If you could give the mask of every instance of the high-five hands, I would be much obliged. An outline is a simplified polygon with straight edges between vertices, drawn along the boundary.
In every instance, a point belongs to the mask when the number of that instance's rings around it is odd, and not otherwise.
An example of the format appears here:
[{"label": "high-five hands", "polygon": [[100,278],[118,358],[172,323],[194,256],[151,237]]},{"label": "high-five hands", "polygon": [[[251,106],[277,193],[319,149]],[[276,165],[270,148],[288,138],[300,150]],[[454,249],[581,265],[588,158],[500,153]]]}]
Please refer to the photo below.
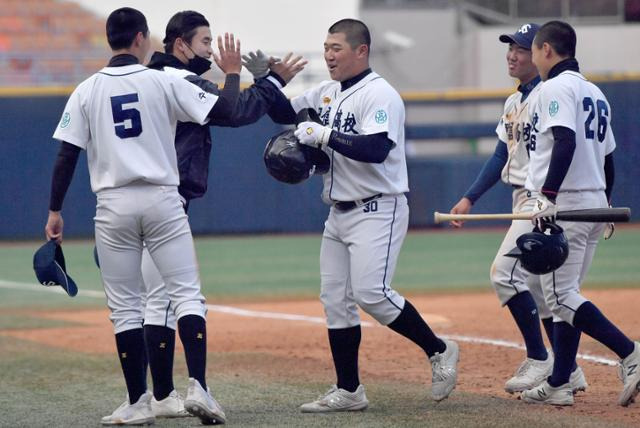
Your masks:
[{"label": "high-five hands", "polygon": [[222,36],[218,36],[217,40],[219,52],[219,54],[213,53],[213,57],[215,62],[222,71],[226,74],[239,74],[242,68],[241,50],[240,49],[241,45],[240,40],[236,40],[233,33],[225,33],[224,38],[224,45],[223,42]]}]

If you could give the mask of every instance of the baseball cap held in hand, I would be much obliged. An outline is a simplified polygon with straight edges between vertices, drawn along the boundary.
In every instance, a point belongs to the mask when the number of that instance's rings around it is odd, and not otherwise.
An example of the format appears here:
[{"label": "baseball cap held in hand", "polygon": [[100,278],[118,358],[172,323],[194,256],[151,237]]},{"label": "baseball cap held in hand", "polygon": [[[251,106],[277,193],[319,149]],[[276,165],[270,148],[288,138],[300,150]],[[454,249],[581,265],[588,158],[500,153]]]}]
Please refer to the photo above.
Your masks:
[{"label": "baseball cap held in hand", "polygon": [[54,240],[50,240],[36,251],[33,260],[33,265],[36,276],[40,284],[47,286],[60,285],[67,293],[71,297],[75,296],[78,291],[77,285],[67,273],[66,268],[65,261],[61,246]]},{"label": "baseball cap held in hand", "polygon": [[531,46],[535,36],[540,26],[534,23],[529,23],[521,26],[516,33],[512,34],[504,34],[500,35],[499,40],[504,43],[513,43],[521,47],[526,49],[531,50]]}]

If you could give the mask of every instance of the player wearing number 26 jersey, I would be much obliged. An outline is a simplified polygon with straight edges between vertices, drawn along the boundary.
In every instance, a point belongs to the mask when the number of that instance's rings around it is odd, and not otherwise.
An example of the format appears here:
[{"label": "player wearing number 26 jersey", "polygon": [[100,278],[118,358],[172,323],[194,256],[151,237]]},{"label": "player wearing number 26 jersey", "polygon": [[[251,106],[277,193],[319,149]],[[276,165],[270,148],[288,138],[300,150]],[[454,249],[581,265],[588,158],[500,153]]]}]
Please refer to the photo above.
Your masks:
[{"label": "player wearing number 26 jersey", "polygon": [[[606,207],[611,196],[614,175],[612,153],[616,146],[611,126],[612,108],[603,93],[580,73],[578,63],[575,58],[576,34],[569,24],[559,21],[551,21],[542,26],[537,33],[532,46],[532,58],[543,81],[533,118],[533,133],[530,145],[531,160],[527,183],[527,189],[540,192],[533,210],[535,223],[554,221],[557,210]],[[592,262],[596,247],[605,225],[600,223],[558,221],[569,242],[569,253],[566,262],[556,271],[540,276],[544,297],[554,317],[554,363],[551,376],[536,387],[523,391],[521,397],[525,402],[558,405],[573,405],[574,399],[570,382],[570,374],[577,352],[581,331],[610,348],[620,359],[620,377],[623,382],[623,389],[618,400],[619,405],[626,406],[632,403],[640,388],[640,343],[634,343],[604,316],[597,307],[580,293],[580,286]]]}]

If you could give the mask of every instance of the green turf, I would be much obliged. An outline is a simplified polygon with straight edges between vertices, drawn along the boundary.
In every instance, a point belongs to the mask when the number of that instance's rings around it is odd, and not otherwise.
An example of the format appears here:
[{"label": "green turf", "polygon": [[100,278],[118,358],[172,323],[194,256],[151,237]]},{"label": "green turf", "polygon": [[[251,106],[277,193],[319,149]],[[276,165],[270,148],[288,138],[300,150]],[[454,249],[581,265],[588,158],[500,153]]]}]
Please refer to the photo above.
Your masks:
[{"label": "green turf", "polygon": [[[201,237],[196,240],[204,293],[213,300],[278,298],[287,297],[316,297],[319,292],[319,268],[318,264],[320,235],[285,235],[281,236]],[[431,233],[419,232],[409,233],[402,250],[393,284],[396,289],[410,293],[489,289],[488,278],[489,267],[503,237],[504,230],[457,232],[451,231]],[[640,228],[627,228],[617,233],[613,240],[600,242],[590,273],[584,287],[640,287],[640,265],[637,261],[640,244]],[[32,269],[32,256],[39,243],[0,244],[0,281],[35,284],[35,276]],[[62,294],[2,287],[0,282],[0,307],[33,306],[103,305],[104,299],[78,297],[71,299]],[[81,290],[102,291],[99,273],[93,262],[92,242],[76,241],[63,244],[69,271]]]},{"label": "green turf", "polygon": [[[264,358],[271,358],[270,365],[285,367],[292,362],[283,357],[266,356],[255,353],[209,354],[208,377],[216,396],[226,409],[230,425],[240,426],[315,427],[342,426],[365,427],[439,427],[454,428],[472,426],[503,427],[542,426],[549,428],[572,426],[581,427],[622,426],[574,412],[537,411],[515,400],[456,392],[450,400],[437,404],[429,400],[427,387],[415,379],[405,383],[378,381],[367,383],[370,408],[362,413],[328,415],[301,415],[297,409],[298,404],[312,399],[327,388],[326,379],[268,378],[259,371]],[[69,427],[74,426],[99,426],[100,417],[111,412],[124,398],[124,384],[115,355],[91,355],[50,348],[36,343],[0,335],[0,426]],[[229,300],[258,300],[285,297],[318,297],[320,235],[262,236],[198,238],[196,242],[204,291],[211,303]],[[468,232],[409,233],[402,251],[394,283],[398,291],[414,293],[488,289],[489,266],[505,230]],[[104,308],[104,298],[78,296],[73,299],[35,284],[31,262],[33,253],[40,243],[0,244],[0,329],[38,328],[64,325],[64,322],[45,320],[26,312],[26,308],[50,307],[77,310],[90,306]],[[640,229],[621,230],[612,241],[601,242],[586,287],[639,287],[640,270],[637,257],[640,240]],[[99,273],[92,261],[93,243],[77,241],[63,244],[69,270],[82,291],[102,292]],[[176,355],[176,386],[183,393],[186,387],[184,357]],[[191,418],[180,420],[158,420],[157,426],[177,427],[199,426],[197,421]]]},{"label": "green turf", "polygon": [[[534,412],[531,407],[516,400],[456,392],[447,400],[437,404],[428,397],[428,387],[419,380],[404,383],[396,382],[370,382],[367,391],[370,407],[366,412],[319,415],[299,413],[298,406],[303,402],[311,400],[328,387],[318,379],[294,380],[269,378],[243,370],[232,372],[223,370],[230,361],[244,355],[213,354],[208,357],[220,370],[209,369],[208,382],[226,412],[229,426],[250,427],[426,427],[459,428],[473,426],[520,428],[524,426],[552,428],[569,427],[593,428],[602,426],[617,427],[623,425],[588,416],[556,410],[551,412]],[[125,390],[115,355],[92,355],[72,353],[0,336],[0,389],[0,427],[80,427],[99,426],[99,419],[114,410],[124,399]],[[158,419],[155,425],[169,427],[188,427],[201,426],[196,418],[167,420]],[[176,387],[183,395],[186,388],[184,358],[177,354],[176,363]],[[244,360],[260,358],[256,355],[247,355]],[[276,362],[286,364],[285,359]]]}]

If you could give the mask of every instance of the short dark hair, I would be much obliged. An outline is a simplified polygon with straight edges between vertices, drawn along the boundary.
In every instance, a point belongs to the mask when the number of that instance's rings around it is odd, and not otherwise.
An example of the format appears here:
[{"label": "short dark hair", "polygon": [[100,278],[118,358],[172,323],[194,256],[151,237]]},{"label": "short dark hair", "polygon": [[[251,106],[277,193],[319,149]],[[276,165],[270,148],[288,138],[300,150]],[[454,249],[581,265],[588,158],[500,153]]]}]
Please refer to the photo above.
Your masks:
[{"label": "short dark hair", "polygon": [[109,16],[106,22],[106,30],[108,43],[113,50],[125,49],[131,47],[138,33],[142,33],[146,38],[149,32],[147,22],[145,16],[138,10],[128,7],[124,7],[115,10]]},{"label": "short dark hair", "polygon": [[328,31],[330,34],[339,33],[344,33],[346,37],[346,41],[348,42],[352,49],[354,49],[363,44],[370,48],[371,42],[371,36],[368,27],[361,21],[354,19],[342,19],[333,24]]},{"label": "short dark hair", "polygon": [[557,54],[562,57],[575,57],[577,39],[575,31],[571,25],[562,21],[551,21],[544,24],[538,31],[534,39],[535,45],[540,49],[545,42],[552,46],[552,47]]},{"label": "short dark hair", "polygon": [[195,11],[188,10],[179,12],[172,16],[166,27],[165,34],[163,41],[165,53],[171,53],[176,39],[181,38],[190,44],[196,33],[197,28],[203,26],[209,27],[210,25],[206,18],[201,14]]}]

